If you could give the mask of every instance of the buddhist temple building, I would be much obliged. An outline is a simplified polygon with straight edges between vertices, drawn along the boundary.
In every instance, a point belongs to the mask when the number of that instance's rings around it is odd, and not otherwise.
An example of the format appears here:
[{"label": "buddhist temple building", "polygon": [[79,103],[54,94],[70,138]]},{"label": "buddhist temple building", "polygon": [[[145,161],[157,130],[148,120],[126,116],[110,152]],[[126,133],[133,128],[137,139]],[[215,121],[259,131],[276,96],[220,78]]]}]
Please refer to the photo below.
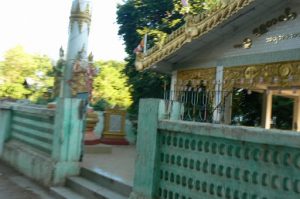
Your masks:
[{"label": "buddhist temple building", "polygon": [[[151,70],[172,75],[170,98],[183,102],[191,107],[185,107],[186,114],[192,121],[197,113],[200,121],[206,116],[205,111],[212,111],[212,122],[217,123],[231,124],[232,118],[232,100],[235,89],[246,89],[249,93],[256,92],[262,94],[262,113],[260,125],[264,128],[270,129],[272,120],[272,96],[281,96],[293,100],[293,130],[300,131],[300,16],[300,0],[232,0],[219,6],[212,10],[196,15],[186,15],[184,25],[170,34],[162,44],[155,46],[143,53],[137,54],[136,65],[137,70]],[[207,110],[198,107],[206,103]],[[206,94],[200,94],[205,90]]]}]

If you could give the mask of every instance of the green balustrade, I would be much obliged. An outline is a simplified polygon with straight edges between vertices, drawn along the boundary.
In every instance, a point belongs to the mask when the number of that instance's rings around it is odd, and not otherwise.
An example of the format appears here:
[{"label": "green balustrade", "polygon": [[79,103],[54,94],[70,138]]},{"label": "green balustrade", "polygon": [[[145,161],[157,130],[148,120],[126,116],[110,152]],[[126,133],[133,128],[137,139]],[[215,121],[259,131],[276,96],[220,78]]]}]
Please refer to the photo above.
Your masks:
[{"label": "green balustrade", "polygon": [[27,107],[23,107],[22,111],[12,107],[11,133],[11,138],[19,141],[44,152],[51,156],[53,139],[54,125],[54,111],[43,108]]},{"label": "green balustrade", "polygon": [[[300,135],[296,132],[231,126],[178,121],[180,120],[165,120],[158,116],[164,113],[157,107],[165,102],[158,100],[142,100],[140,106],[138,136],[138,145],[144,147],[138,151],[135,175],[134,190],[130,198],[143,199],[255,199],[300,199]],[[156,114],[157,122],[148,119],[154,118]],[[151,132],[144,127],[151,128]],[[152,179],[146,176],[155,176]]]},{"label": "green balustrade", "polygon": [[7,162],[27,176],[41,182],[47,186],[63,184],[67,176],[78,174],[80,168],[79,161],[82,150],[83,128],[85,117],[84,106],[82,100],[78,99],[64,98],[57,99],[57,106],[56,110],[51,110],[44,107],[31,105],[23,105],[12,103],[4,103],[0,104],[0,155],[1,159]]}]

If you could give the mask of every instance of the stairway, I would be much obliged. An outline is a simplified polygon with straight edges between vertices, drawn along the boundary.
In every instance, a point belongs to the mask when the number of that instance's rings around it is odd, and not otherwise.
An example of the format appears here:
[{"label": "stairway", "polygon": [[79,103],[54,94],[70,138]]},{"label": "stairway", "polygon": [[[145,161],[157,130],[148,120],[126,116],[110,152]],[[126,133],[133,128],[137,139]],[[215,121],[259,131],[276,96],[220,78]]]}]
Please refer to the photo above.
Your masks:
[{"label": "stairway", "polygon": [[93,171],[86,168],[81,168],[80,176],[68,177],[66,181],[66,185],[63,187],[51,187],[51,191],[57,198],[62,199],[127,199],[131,193],[132,187],[123,183],[97,173]]}]

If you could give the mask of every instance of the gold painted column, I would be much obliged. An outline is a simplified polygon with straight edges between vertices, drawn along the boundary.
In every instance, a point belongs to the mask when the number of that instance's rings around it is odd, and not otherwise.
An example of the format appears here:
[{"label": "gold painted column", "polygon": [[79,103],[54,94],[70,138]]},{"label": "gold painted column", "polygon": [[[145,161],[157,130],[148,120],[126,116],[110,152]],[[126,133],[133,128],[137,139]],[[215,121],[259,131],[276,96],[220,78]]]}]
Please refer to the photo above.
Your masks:
[{"label": "gold painted column", "polygon": [[273,96],[272,91],[267,92],[266,90],[263,97],[262,116],[262,127],[266,129],[270,129],[271,125],[272,109],[272,98]]},{"label": "gold painted column", "polygon": [[300,132],[300,96],[299,96],[295,98],[294,101],[293,119],[293,130],[296,131]]}]

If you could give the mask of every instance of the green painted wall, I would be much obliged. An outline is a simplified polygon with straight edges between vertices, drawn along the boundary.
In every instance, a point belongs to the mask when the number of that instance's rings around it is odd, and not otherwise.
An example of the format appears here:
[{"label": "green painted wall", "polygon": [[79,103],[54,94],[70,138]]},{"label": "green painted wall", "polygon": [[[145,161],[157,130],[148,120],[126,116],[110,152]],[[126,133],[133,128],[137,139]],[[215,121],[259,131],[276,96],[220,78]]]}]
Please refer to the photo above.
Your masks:
[{"label": "green painted wall", "polygon": [[9,137],[10,131],[11,113],[10,106],[6,105],[1,105],[0,108],[0,156],[3,153],[4,145],[7,140]]},{"label": "green painted wall", "polygon": [[80,165],[79,160],[82,150],[83,128],[83,122],[85,119],[85,108],[80,99],[63,99],[61,98],[57,100],[57,106],[56,111],[50,110],[43,108],[31,106],[23,106],[15,104],[11,104],[11,106],[0,106],[0,120],[2,124],[0,127],[0,151],[1,159],[7,162],[25,175],[40,182],[46,186],[63,184],[67,176],[79,174]]},{"label": "green painted wall", "polygon": [[300,136],[297,132],[274,130],[267,130],[259,128],[237,127],[231,126],[180,121],[163,119],[164,111],[161,107],[163,101],[153,99],[141,100],[140,107],[138,128],[137,157],[133,192],[129,198],[136,199],[172,199],[179,198],[194,199],[213,198],[246,199],[296,199],[300,198]]}]

